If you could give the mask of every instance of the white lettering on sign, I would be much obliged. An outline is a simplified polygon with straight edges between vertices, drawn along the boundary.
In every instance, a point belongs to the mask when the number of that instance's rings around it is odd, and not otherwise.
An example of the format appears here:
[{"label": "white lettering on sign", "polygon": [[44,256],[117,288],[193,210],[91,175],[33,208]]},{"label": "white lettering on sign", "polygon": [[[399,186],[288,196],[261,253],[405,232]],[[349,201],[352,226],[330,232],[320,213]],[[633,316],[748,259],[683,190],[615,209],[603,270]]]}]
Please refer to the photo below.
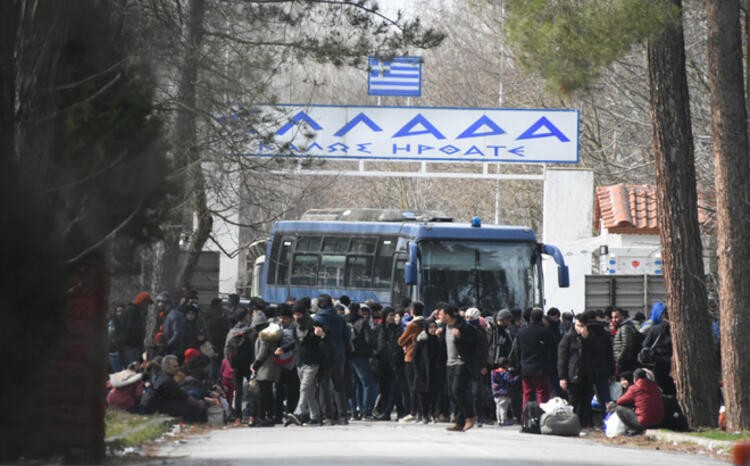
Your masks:
[{"label": "white lettering on sign", "polygon": [[579,112],[575,110],[549,109],[479,109],[457,108],[316,106],[281,105],[277,106],[261,106],[253,110],[253,115],[260,114],[265,126],[255,126],[263,136],[247,148],[246,156],[270,156],[285,155],[339,159],[384,159],[393,160],[507,162],[534,163],[577,163],[579,159]]}]

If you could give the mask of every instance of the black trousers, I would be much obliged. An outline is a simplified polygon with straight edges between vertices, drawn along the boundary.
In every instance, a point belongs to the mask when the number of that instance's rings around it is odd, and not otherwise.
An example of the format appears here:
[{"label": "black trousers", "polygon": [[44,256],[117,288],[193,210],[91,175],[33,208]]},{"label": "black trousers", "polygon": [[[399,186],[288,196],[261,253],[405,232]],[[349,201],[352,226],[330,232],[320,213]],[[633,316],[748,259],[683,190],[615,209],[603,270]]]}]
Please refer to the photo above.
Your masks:
[{"label": "black trousers", "polygon": [[410,410],[410,414],[415,417],[417,416],[420,409],[420,404],[418,399],[417,401],[418,396],[415,390],[415,371],[413,362],[405,362],[404,367],[408,388],[410,403],[409,402]]},{"label": "black trousers", "polygon": [[460,425],[464,424],[467,418],[474,418],[476,414],[474,409],[473,394],[471,387],[472,378],[465,364],[459,365],[447,366],[448,380],[450,388],[450,392],[453,403],[456,423]]},{"label": "black trousers", "polygon": [[256,381],[259,384],[261,393],[258,402],[257,408],[254,413],[256,420],[262,419],[273,420],[274,402],[273,385],[273,381],[269,380]]},{"label": "black trousers", "polygon": [[594,383],[592,377],[580,376],[577,382],[568,382],[568,392],[570,404],[574,407],[574,411],[578,416],[582,427],[592,427],[592,412],[591,403],[594,393]]},{"label": "black trousers", "polygon": [[235,388],[234,395],[234,414],[235,418],[240,419],[242,418],[243,388],[243,382],[245,378],[249,379],[251,375],[249,368],[245,370],[239,369],[234,369],[233,379]]},{"label": "black trousers", "polygon": [[289,369],[281,368],[279,381],[275,384],[276,388],[275,409],[275,419],[282,419],[285,412],[286,405],[286,413],[292,413],[296,407],[299,400],[300,382],[296,368]]}]

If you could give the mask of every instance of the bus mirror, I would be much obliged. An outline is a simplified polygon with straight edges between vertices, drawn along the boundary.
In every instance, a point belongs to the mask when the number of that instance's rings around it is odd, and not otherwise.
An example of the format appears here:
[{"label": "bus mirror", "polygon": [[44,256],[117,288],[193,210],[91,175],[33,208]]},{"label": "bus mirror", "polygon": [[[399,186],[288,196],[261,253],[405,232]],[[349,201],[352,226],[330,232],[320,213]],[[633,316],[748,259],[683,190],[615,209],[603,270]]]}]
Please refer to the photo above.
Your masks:
[{"label": "bus mirror", "polygon": [[406,285],[417,285],[417,273],[415,264],[409,262],[405,263],[405,281]]},{"label": "bus mirror", "polygon": [[417,244],[413,242],[408,242],[408,261],[405,265],[405,281],[407,285],[417,285],[417,274],[418,248]]},{"label": "bus mirror", "polygon": [[562,266],[558,266],[558,286],[561,288],[569,288],[569,273],[568,266],[564,265]]}]

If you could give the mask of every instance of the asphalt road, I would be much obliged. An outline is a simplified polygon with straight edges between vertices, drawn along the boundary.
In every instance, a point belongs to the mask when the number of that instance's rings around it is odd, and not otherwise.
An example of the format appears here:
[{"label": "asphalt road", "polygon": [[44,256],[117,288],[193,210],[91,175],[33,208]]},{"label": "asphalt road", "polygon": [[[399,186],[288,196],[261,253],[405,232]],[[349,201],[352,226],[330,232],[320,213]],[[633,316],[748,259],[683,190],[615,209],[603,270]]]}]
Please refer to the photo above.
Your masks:
[{"label": "asphalt road", "polygon": [[314,427],[228,428],[189,438],[185,443],[172,441],[165,443],[157,453],[163,458],[157,464],[178,465],[237,466],[242,465],[314,465],[319,466],[340,465],[355,466],[378,465],[452,466],[497,465],[539,466],[546,465],[564,466],[569,465],[675,466],[727,464],[702,456],[606,445],[583,437],[568,438],[520,433],[518,427],[502,427],[486,426],[463,433],[446,432],[444,424],[434,425],[354,422],[347,426]]}]

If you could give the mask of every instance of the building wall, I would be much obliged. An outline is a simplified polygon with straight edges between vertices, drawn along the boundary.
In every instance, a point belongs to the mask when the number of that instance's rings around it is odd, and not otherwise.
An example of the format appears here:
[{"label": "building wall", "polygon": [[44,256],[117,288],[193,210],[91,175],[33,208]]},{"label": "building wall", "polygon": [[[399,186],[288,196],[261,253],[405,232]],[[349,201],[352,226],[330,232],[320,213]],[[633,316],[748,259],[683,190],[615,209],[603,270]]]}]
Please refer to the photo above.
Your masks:
[{"label": "building wall", "polygon": [[593,174],[592,170],[568,169],[545,169],[543,215],[543,242],[559,247],[569,268],[570,288],[559,288],[557,284],[557,270],[553,260],[545,259],[544,264],[546,308],[557,307],[563,311],[570,310],[581,311],[585,304],[585,275],[591,274],[591,254],[594,248],[598,248],[598,241],[592,235],[594,197]]}]

